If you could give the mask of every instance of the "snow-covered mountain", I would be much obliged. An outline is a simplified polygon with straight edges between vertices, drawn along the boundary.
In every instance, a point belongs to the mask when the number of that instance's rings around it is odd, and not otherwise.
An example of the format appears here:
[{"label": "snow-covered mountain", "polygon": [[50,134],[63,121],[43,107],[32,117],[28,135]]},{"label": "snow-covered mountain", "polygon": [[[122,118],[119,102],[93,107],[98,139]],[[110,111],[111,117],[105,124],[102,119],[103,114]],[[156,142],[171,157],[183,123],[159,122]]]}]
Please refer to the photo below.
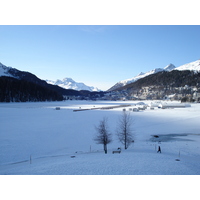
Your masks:
[{"label": "snow-covered mountain", "polygon": [[[53,81],[49,80],[46,80],[47,83],[53,85],[57,85],[65,89],[81,90],[96,91],[102,91],[97,88],[92,86],[88,86],[83,83],[79,83],[74,81],[73,79],[69,78],[65,78],[62,80]],[[23,72],[11,67],[8,67],[0,63],[0,78],[1,76],[5,76],[12,77],[18,79],[24,79],[26,77],[27,81],[30,77],[30,79],[34,79],[33,78],[29,72]]]},{"label": "snow-covered mountain", "polygon": [[164,68],[156,68],[152,70],[145,73],[142,72],[136,76],[130,79],[128,79],[121,81],[117,83],[112,87],[109,90],[109,91],[112,90],[116,89],[120,87],[122,87],[126,85],[134,82],[140,79],[153,74],[163,71],[170,71],[176,68],[173,64],[170,64],[168,65]]},{"label": "snow-covered mountain", "polygon": [[170,64],[168,65],[164,68],[164,71],[171,71],[177,68],[172,64]]},{"label": "snow-covered mountain", "polygon": [[176,70],[181,70],[179,71],[187,70],[200,71],[200,60],[199,60],[189,63],[183,65],[176,68]]},{"label": "snow-covered mountain", "polygon": [[80,91],[81,90],[96,91],[101,91],[97,88],[92,86],[88,86],[83,83],[80,83],[75,81],[71,78],[64,78],[63,80],[59,80],[59,79],[55,81],[50,80],[46,80],[47,83],[54,85],[58,85],[60,87],[67,89],[72,89]]},{"label": "snow-covered mountain", "polygon": [[0,78],[2,76],[6,76],[13,77],[13,75],[9,73],[9,71],[11,68],[6,66],[1,63],[0,64]]},{"label": "snow-covered mountain", "polygon": [[114,90],[118,88],[122,87],[126,85],[134,82],[140,79],[153,74],[163,71],[167,71],[178,70],[182,71],[185,70],[196,71],[200,71],[200,60],[198,60],[196,61],[182,65],[183,66],[176,67],[172,64],[167,65],[165,68],[157,68],[145,73],[142,72],[136,76],[130,79],[125,79],[127,80],[120,81],[113,86],[108,91]]}]

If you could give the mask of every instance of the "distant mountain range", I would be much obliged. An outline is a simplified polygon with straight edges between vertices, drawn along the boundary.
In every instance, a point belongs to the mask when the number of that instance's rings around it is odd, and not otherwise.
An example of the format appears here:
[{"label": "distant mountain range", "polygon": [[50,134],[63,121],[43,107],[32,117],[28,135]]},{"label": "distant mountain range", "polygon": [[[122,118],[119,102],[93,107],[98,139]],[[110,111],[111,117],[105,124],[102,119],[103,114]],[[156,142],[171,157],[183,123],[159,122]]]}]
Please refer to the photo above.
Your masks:
[{"label": "distant mountain range", "polygon": [[113,86],[107,91],[110,91],[115,90],[119,88],[127,85],[137,81],[138,80],[153,74],[155,74],[159,72],[165,71],[169,72],[173,70],[177,70],[181,71],[185,70],[196,71],[200,71],[200,60],[198,60],[187,64],[181,65],[183,66],[176,67],[172,64],[167,65],[165,68],[156,68],[152,70],[145,73],[142,72],[138,75],[130,79],[125,79],[127,80],[120,81]]},{"label": "distant mountain range", "polygon": [[80,83],[75,81],[71,78],[64,78],[63,80],[59,80],[59,79],[55,81],[47,80],[45,81],[48,83],[54,85],[58,85],[60,87],[67,89],[72,89],[80,91],[81,90],[87,90],[92,92],[93,91],[101,91],[97,88],[92,86],[88,86],[83,83]]},{"label": "distant mountain range", "polygon": [[100,93],[96,92],[92,92],[85,90],[81,90],[79,91],[71,89],[65,89],[56,85],[49,84],[45,81],[40,79],[32,73],[28,72],[21,71],[17,69],[10,67],[8,67],[0,63],[0,102],[10,102],[43,101],[59,101],[64,99],[64,97],[66,98],[70,98],[75,96],[80,98],[82,99],[86,98],[87,99],[93,99],[96,95],[98,96],[102,96],[103,92]]},{"label": "distant mountain range", "polygon": [[[88,86],[83,83],[80,83],[75,81],[71,78],[64,78],[63,80],[59,80],[59,79],[55,81],[50,80],[46,80],[47,83],[52,85],[56,85],[65,89],[71,89],[79,91],[81,90],[94,91],[102,91],[97,88],[92,86]],[[13,69],[15,68],[8,67],[0,63],[0,76],[4,76],[16,78],[22,78],[19,75],[19,70]]]},{"label": "distant mountain range", "polygon": [[66,78],[62,80],[52,81],[45,81],[40,79],[35,75],[29,72],[24,72],[14,68],[5,66],[0,62],[0,102],[15,102],[38,101],[59,101],[65,99],[82,99],[93,100],[97,99],[101,100],[121,100],[150,99],[159,99],[168,98],[168,96],[173,96],[175,100],[180,100],[184,98],[189,99],[189,101],[194,101],[192,100],[200,101],[200,60],[198,60],[193,62],[182,65],[183,66],[176,67],[172,64],[167,65],[165,68],[157,68],[145,73],[141,73],[133,78],[118,82],[106,92],[103,92],[94,87],[87,86],[83,83],[79,83],[70,78]]}]

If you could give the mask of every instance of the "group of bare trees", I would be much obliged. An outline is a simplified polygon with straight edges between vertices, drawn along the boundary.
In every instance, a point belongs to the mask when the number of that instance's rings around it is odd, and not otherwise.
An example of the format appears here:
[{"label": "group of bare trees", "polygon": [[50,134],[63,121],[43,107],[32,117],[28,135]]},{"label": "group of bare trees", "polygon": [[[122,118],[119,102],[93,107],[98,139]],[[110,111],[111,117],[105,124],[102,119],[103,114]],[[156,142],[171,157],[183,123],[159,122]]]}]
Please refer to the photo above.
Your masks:
[{"label": "group of bare trees", "polygon": [[[125,112],[124,111],[122,115],[118,120],[116,133],[119,141],[124,145],[124,149],[127,149],[134,140],[132,127],[133,123],[133,119],[130,115],[130,113]],[[107,154],[107,144],[111,143],[112,141],[112,135],[110,132],[108,125],[108,120],[105,116],[100,122],[98,126],[95,126],[96,131],[96,135],[94,139],[97,143],[98,144],[103,144],[105,154]]]}]

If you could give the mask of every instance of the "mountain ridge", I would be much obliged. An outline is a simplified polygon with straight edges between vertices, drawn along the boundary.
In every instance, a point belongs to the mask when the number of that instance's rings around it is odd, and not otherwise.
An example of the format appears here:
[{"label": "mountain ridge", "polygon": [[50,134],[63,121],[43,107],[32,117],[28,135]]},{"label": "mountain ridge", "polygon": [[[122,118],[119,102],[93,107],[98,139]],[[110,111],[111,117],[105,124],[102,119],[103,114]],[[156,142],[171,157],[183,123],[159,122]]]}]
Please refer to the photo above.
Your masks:
[{"label": "mountain ridge", "polygon": [[[65,81],[71,84],[76,83],[72,78],[66,78],[62,80],[57,80],[56,83],[52,81],[53,84],[50,84],[45,81],[40,79],[35,75],[28,72],[24,72],[11,67],[8,67],[0,63],[0,102],[23,101],[34,101],[59,100],[63,97],[67,99],[71,98],[78,99],[89,99],[96,100],[94,99],[114,100],[119,99],[117,100],[152,99],[162,99],[173,94],[175,100],[179,100],[186,98],[200,102],[200,60],[199,60],[176,67],[172,64],[167,65],[165,68],[156,68],[145,73],[142,72],[130,80],[130,79],[125,80],[125,85],[106,92],[91,92],[88,90],[81,90],[79,91],[71,89],[65,89],[57,85],[65,84]],[[133,81],[129,83],[128,81]]]},{"label": "mountain ridge", "polygon": [[87,90],[81,90],[79,91],[71,89],[65,89],[56,85],[49,84],[45,81],[40,79],[35,75],[29,72],[20,71],[20,70],[10,67],[8,67],[0,63],[0,99],[1,102],[13,102],[40,101],[53,101],[57,100],[59,101],[65,99],[73,98],[75,97],[83,99],[85,98],[88,99],[92,99],[96,97],[94,96],[102,96],[104,92],[99,92],[102,93],[96,92],[91,92]]},{"label": "mountain ridge", "polygon": [[200,71],[200,59],[197,60],[186,64],[185,64],[178,67],[175,69],[178,70],[182,71],[185,70]]},{"label": "mountain ridge", "polygon": [[138,81],[138,80],[150,75],[155,74],[162,71],[167,71],[169,72],[175,70],[182,71],[186,70],[195,71],[200,71],[200,59],[180,66],[178,67],[176,67],[172,64],[170,64],[163,68],[156,68],[145,73],[142,72],[136,76],[132,77],[134,78],[124,80],[118,82],[113,86],[107,91],[112,91],[117,89],[121,87],[123,87],[134,82]]},{"label": "mountain ridge", "polygon": [[58,85],[58,86],[63,88],[66,89],[72,89],[80,91],[81,90],[87,90],[91,92],[95,92],[94,91],[96,92],[101,91],[97,88],[92,86],[88,86],[83,83],[74,81],[72,78],[67,77],[62,80],[58,79],[55,81],[50,80],[46,80],[47,83],[54,85]]},{"label": "mountain ridge", "polygon": [[132,83],[135,82],[140,79],[150,75],[153,74],[163,71],[170,71],[176,68],[173,64],[170,64],[168,65],[164,68],[156,68],[147,72],[146,73],[142,72],[136,76],[130,79],[125,79],[127,80],[120,81],[110,88],[108,91],[111,91],[124,86]]}]

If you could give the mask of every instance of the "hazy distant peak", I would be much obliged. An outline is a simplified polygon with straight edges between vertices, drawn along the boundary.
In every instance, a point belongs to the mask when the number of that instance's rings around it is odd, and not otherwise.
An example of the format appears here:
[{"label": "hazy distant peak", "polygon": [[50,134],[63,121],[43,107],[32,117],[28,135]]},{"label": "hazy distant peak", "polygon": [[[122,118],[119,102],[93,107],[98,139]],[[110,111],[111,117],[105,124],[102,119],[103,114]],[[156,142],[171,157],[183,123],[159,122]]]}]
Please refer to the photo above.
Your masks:
[{"label": "hazy distant peak", "polygon": [[72,78],[67,77],[62,80],[57,79],[56,81],[48,80],[46,80],[46,82],[53,85],[57,85],[63,88],[68,89],[81,90],[96,91],[101,91],[97,88],[92,86],[88,86],[83,83],[77,82],[72,79]]}]

